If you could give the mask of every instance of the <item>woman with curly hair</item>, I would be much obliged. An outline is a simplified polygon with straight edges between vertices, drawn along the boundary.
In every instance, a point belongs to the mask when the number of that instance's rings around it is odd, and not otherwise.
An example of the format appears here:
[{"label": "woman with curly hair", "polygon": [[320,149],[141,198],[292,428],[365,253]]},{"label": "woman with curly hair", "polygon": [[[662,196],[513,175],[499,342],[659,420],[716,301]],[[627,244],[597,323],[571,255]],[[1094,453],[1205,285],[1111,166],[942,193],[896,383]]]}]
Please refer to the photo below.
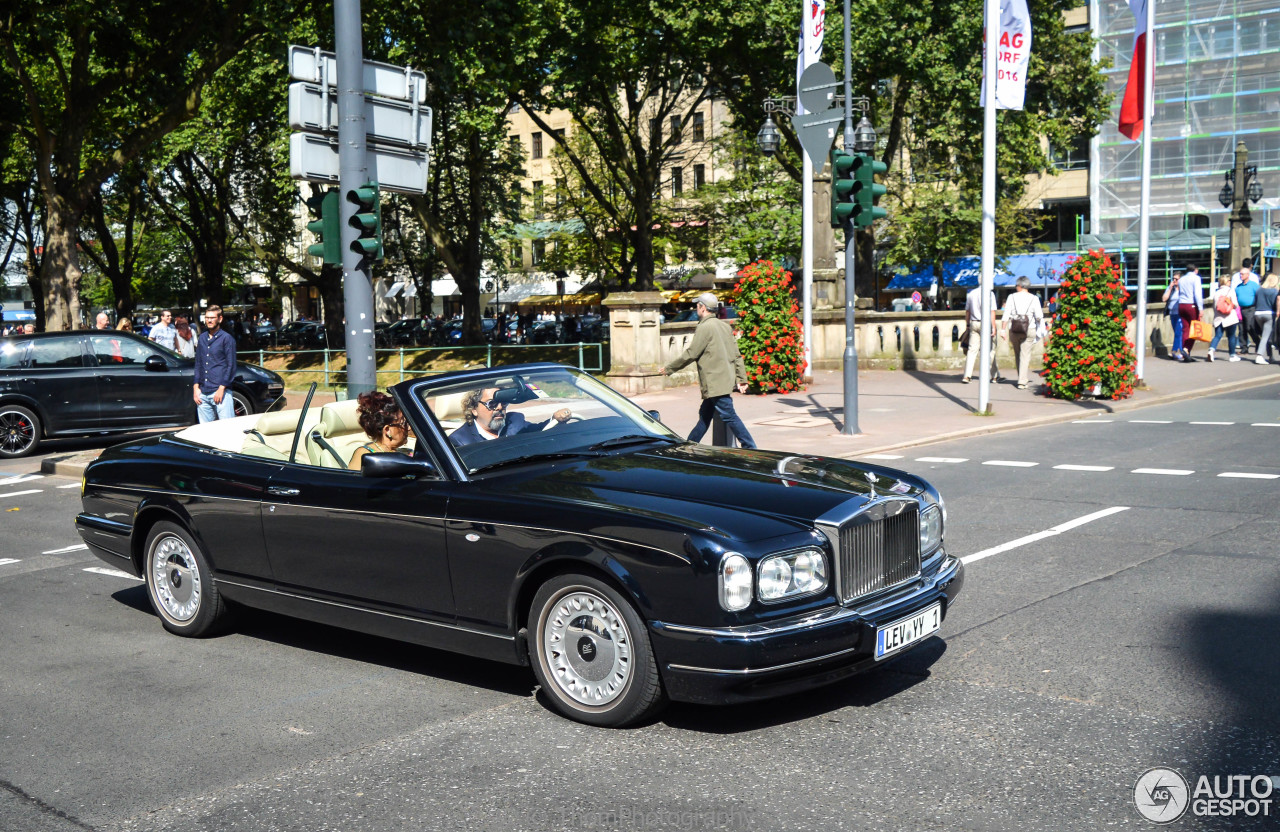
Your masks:
[{"label": "woman with curly hair", "polygon": [[362,393],[358,398],[358,421],[371,440],[356,449],[349,464],[351,470],[360,470],[362,457],[367,453],[398,452],[412,435],[407,419],[392,397],[377,391]]}]

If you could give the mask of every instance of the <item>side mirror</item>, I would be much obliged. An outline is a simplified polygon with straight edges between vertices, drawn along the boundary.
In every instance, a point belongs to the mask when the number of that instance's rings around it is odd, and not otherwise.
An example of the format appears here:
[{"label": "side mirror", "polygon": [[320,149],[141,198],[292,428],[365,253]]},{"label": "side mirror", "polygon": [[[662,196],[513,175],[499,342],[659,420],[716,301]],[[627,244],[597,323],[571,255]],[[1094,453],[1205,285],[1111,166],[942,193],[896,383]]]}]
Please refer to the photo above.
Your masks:
[{"label": "side mirror", "polygon": [[657,410],[647,410],[648,414],[656,421],[661,422],[660,412]]},{"label": "side mirror", "polygon": [[395,478],[407,476],[436,476],[435,466],[425,459],[416,459],[397,452],[379,453],[366,453],[361,459],[361,474],[366,477],[381,478]]},{"label": "side mirror", "polygon": [[145,359],[144,366],[146,371],[159,372],[167,372],[169,368],[167,363],[161,356],[155,355],[151,355]]}]

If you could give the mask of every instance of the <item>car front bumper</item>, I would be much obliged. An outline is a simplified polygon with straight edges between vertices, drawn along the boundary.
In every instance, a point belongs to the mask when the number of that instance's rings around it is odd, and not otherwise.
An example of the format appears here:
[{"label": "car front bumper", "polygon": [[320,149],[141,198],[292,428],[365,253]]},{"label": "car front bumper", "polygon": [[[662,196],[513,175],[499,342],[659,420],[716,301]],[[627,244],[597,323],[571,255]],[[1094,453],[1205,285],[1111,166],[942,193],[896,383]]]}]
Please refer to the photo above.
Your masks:
[{"label": "car front bumper", "polygon": [[905,618],[942,600],[944,621],[964,583],[964,566],[958,559],[945,555],[936,572],[923,576],[905,587],[863,605],[835,606],[789,619],[762,624],[725,628],[705,628],[650,621],[650,634],[668,696],[674,701],[721,704],[756,700],[793,693],[832,683],[904,654],[930,640],[926,639],[879,661],[874,656],[877,627]]}]

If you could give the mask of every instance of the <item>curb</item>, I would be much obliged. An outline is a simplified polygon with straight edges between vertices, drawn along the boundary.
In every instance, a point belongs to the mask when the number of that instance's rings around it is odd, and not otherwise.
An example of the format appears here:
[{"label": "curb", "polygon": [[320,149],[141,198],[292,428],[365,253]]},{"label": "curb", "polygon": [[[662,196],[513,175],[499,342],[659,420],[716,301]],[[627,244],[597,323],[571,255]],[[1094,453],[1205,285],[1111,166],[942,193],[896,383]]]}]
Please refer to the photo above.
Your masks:
[{"label": "curb", "polygon": [[48,457],[41,461],[40,473],[47,475],[52,475],[81,478],[86,467],[100,455],[101,450],[94,451],[82,451],[54,457]]},{"label": "curb", "polygon": [[1129,400],[1106,405],[1099,409],[1085,414],[1076,413],[1037,417],[960,430],[928,437],[863,448],[853,452],[831,455],[837,458],[852,459],[869,454],[909,448],[949,441],[1017,430],[1078,421],[1100,415],[1131,411],[1176,401],[1192,400],[1219,394],[1280,383],[1280,378],[1256,378],[1224,383],[1192,392],[1164,394],[1139,401]]}]

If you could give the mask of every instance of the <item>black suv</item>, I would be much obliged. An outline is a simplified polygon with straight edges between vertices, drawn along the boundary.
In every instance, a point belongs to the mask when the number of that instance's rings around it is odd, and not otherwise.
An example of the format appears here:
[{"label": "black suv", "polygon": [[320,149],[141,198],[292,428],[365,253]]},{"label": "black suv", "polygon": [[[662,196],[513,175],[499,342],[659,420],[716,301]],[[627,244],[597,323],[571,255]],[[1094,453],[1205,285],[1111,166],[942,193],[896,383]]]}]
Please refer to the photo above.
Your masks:
[{"label": "black suv", "polygon": [[[20,457],[34,452],[43,438],[188,425],[195,422],[195,405],[192,394],[195,362],[135,334],[114,330],[91,330],[15,336],[0,339],[0,458]],[[263,411],[283,393],[283,380],[277,373],[239,361],[232,391],[237,416]]]}]

